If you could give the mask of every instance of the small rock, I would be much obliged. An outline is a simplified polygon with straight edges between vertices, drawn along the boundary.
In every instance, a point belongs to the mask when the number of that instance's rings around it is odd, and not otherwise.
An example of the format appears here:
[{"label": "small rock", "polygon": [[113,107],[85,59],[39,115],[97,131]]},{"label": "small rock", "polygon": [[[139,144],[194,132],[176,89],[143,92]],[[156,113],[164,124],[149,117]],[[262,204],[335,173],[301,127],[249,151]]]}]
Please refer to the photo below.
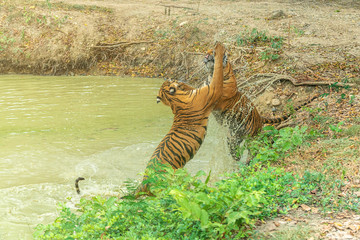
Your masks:
[{"label": "small rock", "polygon": [[285,95],[281,95],[280,98],[282,100],[286,99],[287,96]]},{"label": "small rock", "polygon": [[301,207],[304,211],[309,212],[307,211],[311,211],[311,208],[308,206],[304,204],[302,204]]},{"label": "small rock", "polygon": [[273,11],[269,17],[266,19],[273,20],[274,20],[286,17],[288,16],[281,10],[275,10],[277,11]]},{"label": "small rock", "polygon": [[311,212],[316,214],[317,213],[319,212],[319,209],[317,208],[311,208]]},{"label": "small rock", "polygon": [[183,21],[185,22],[181,22],[179,25],[180,27],[188,23],[188,21]]},{"label": "small rock", "polygon": [[281,105],[281,101],[278,99],[272,99],[271,103],[272,103],[273,106],[277,106]]},{"label": "small rock", "polygon": [[270,92],[274,91],[274,88],[270,86],[267,88],[266,87],[266,91]]},{"label": "small rock", "polygon": [[266,105],[270,105],[271,103],[271,101],[266,101]]}]

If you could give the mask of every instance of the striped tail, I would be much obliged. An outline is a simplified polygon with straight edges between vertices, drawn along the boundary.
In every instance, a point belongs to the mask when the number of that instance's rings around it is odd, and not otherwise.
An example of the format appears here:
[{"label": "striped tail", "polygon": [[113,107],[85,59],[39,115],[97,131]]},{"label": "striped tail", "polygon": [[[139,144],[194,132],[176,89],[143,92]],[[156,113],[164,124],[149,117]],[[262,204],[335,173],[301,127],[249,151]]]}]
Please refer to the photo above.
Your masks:
[{"label": "striped tail", "polygon": [[[262,119],[263,124],[273,124],[280,123],[288,119],[292,114],[288,114],[277,118],[271,118],[261,117]],[[311,98],[311,99],[304,103],[294,108],[294,111],[298,111],[301,107],[305,106],[310,103],[314,100],[320,96],[321,95],[316,95]]]},{"label": "striped tail", "polygon": [[78,194],[80,194],[80,190],[79,185],[79,183],[78,185],[79,181],[84,180],[86,179],[82,177],[80,177],[76,179],[75,182],[75,188]]}]

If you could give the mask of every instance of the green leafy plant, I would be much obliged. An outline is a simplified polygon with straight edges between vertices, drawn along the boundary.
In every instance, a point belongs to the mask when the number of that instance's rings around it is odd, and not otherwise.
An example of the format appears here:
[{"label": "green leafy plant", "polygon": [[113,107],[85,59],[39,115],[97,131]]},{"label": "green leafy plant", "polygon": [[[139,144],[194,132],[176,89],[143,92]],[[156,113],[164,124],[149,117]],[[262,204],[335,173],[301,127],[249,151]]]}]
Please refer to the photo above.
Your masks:
[{"label": "green leafy plant", "polygon": [[278,130],[271,126],[267,126],[263,128],[263,132],[254,140],[249,141],[247,146],[252,154],[253,156],[252,162],[256,163],[260,162],[262,163],[273,162],[277,160],[286,156],[290,150],[294,150],[295,149],[304,143],[305,139],[310,137],[310,134],[316,134],[311,132],[308,135],[306,125],[300,128],[297,126],[294,128],[289,128],[289,127]]},{"label": "green leafy plant", "polygon": [[291,34],[291,32],[296,34],[296,35],[300,37],[304,35],[305,33],[303,29],[302,31],[302,29],[295,26],[291,26],[286,32],[289,32],[289,29]]},{"label": "green leafy plant", "polygon": [[337,124],[335,125],[329,125],[330,130],[334,132],[335,133],[339,133],[343,131],[340,127],[341,126],[345,123],[342,121]]},{"label": "green leafy plant", "polygon": [[[34,234],[34,239],[138,239],[234,239],[245,238],[249,236],[256,221],[285,213],[292,208],[296,208],[302,203],[321,205],[325,207],[334,202],[339,203],[342,208],[347,201],[339,202],[338,191],[343,185],[340,181],[332,181],[326,176],[320,173],[306,172],[303,177],[286,172],[281,168],[269,167],[249,166],[241,169],[237,172],[229,174],[223,180],[216,182],[213,186],[209,186],[209,174],[204,183],[198,179],[206,175],[202,170],[192,177],[183,169],[164,173],[163,178],[159,183],[157,196],[138,200],[120,200],[115,197],[105,198],[97,196],[90,199],[81,199],[76,213],[64,204],[60,204],[60,215],[51,225],[38,225]],[[352,205],[354,209],[360,206],[357,202],[353,200]]]},{"label": "green leafy plant", "polygon": [[236,40],[237,45],[242,46],[246,45],[250,45],[252,47],[261,46],[265,46],[265,50],[261,52],[260,53],[260,59],[263,60],[268,60],[272,61],[277,59],[280,57],[281,51],[283,44],[283,38],[281,37],[276,37],[278,36],[272,37],[268,36],[265,31],[260,31],[255,28],[251,29],[247,28],[244,31],[237,35]]},{"label": "green leafy plant", "polygon": [[15,41],[15,39],[7,36],[5,33],[0,31],[0,51],[3,51],[12,45]]},{"label": "green leafy plant", "polygon": [[352,105],[354,101],[355,97],[355,95],[351,95],[349,100],[349,104]]},{"label": "green leafy plant", "polygon": [[[64,204],[60,204],[60,215],[53,223],[46,225],[38,225],[34,233],[34,239],[240,239],[249,237],[256,222],[285,213],[290,209],[296,208],[303,204],[319,206],[323,212],[346,209],[359,211],[360,207],[359,198],[350,194],[342,198],[339,193],[344,186],[343,182],[321,172],[307,171],[301,176],[286,171],[282,168],[269,166],[265,164],[282,158],[290,151],[306,143],[306,139],[311,136],[306,127],[288,128],[277,130],[272,127],[266,127],[263,133],[249,145],[255,160],[248,166],[244,166],[237,171],[226,175],[220,180],[210,185],[210,175],[200,170],[195,176],[191,176],[185,169],[179,169],[175,171],[169,166],[160,164],[154,159],[152,163],[154,168],[149,168],[147,181],[151,186],[151,190],[156,196],[139,199],[119,199],[115,197],[105,198],[98,196],[88,199],[81,199],[77,209],[71,209]],[[134,184],[130,181],[128,185],[131,192],[134,188]],[[205,181],[199,180],[205,177]]]},{"label": "green leafy plant", "polygon": [[281,56],[275,52],[277,51],[275,51],[271,48],[267,48],[262,52],[260,54],[260,59],[263,60],[270,60],[272,61],[277,59]]}]

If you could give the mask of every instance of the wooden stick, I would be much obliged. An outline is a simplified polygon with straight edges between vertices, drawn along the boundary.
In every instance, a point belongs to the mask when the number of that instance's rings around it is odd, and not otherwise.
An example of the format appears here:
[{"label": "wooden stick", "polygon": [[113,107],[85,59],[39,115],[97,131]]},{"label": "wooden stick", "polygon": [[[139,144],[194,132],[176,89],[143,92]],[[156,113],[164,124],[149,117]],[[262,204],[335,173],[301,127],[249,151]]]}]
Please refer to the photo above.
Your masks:
[{"label": "wooden stick", "polygon": [[195,12],[195,9],[188,7],[179,6],[173,5],[166,5],[160,4],[160,6],[169,7],[178,8],[190,10],[194,10]]},{"label": "wooden stick", "polygon": [[109,45],[111,44],[107,45],[100,45],[94,46],[91,48],[113,48],[127,46],[135,44],[152,43],[155,41],[138,41],[136,42],[120,42],[115,44]]}]

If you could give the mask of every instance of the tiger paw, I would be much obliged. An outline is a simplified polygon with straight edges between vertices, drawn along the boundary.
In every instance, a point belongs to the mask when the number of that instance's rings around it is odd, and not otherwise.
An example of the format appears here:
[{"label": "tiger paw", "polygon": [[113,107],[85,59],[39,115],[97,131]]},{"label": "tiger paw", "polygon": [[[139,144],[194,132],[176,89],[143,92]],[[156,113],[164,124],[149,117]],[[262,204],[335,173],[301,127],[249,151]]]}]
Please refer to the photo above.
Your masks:
[{"label": "tiger paw", "polygon": [[215,49],[215,56],[220,56],[222,58],[225,53],[225,49],[223,45],[219,42],[217,42],[214,49]]}]

